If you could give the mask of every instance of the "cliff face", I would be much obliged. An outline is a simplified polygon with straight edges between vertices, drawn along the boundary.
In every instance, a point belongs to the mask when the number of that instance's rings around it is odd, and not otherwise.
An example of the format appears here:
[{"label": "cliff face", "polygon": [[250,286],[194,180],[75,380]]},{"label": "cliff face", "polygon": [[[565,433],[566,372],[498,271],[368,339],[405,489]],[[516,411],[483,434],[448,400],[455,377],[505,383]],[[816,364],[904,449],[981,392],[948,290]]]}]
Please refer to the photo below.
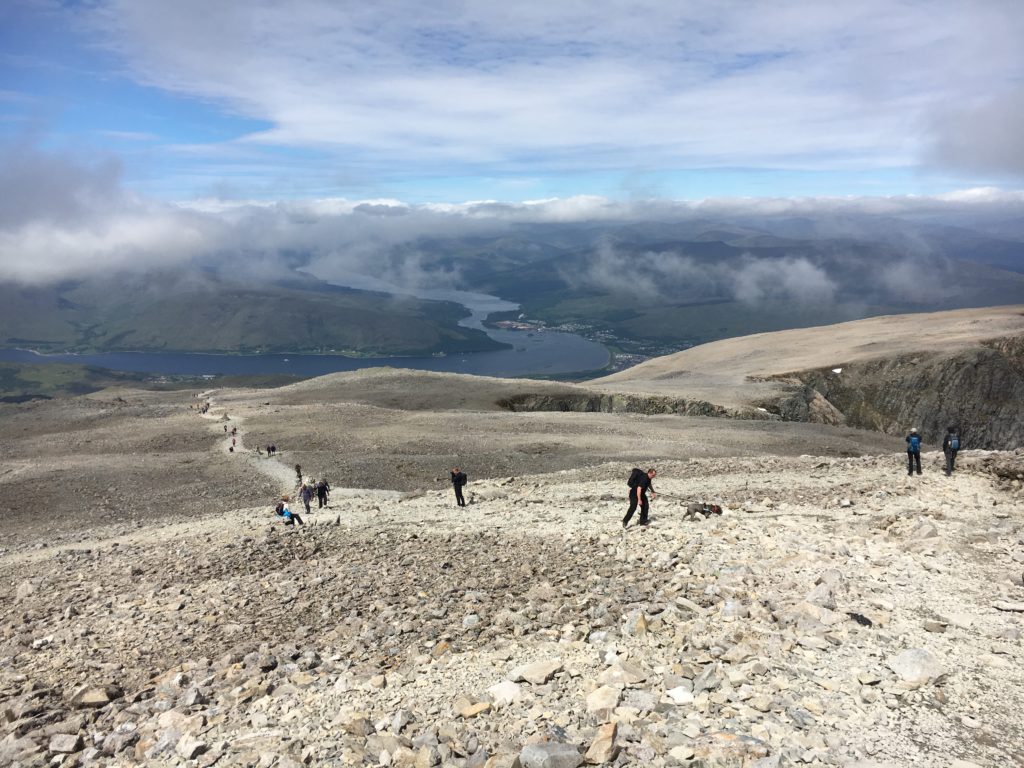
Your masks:
[{"label": "cliff face", "polygon": [[803,371],[772,378],[793,384],[792,394],[760,405],[785,419],[847,425],[900,435],[916,425],[927,443],[941,442],[947,426],[958,426],[965,447],[1009,449],[1024,446],[1024,336],[983,341],[975,347],[947,355],[932,352],[854,363],[843,367],[840,374],[830,369]]}]

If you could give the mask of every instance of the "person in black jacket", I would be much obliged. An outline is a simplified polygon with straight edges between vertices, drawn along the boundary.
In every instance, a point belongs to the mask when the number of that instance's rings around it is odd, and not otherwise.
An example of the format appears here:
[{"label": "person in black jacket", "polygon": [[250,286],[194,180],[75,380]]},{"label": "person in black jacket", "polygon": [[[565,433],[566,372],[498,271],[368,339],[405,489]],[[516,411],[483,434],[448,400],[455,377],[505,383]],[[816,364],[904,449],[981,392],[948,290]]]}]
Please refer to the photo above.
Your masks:
[{"label": "person in black jacket", "polygon": [[960,447],[960,439],[955,427],[951,426],[947,428],[947,432],[944,437],[942,448],[945,458],[945,472],[948,477],[953,473],[957,454]]},{"label": "person in black jacket", "polygon": [[451,471],[451,480],[454,490],[456,499],[458,506],[463,507],[467,505],[463,496],[462,489],[468,481],[467,475],[461,471],[459,467],[453,467]]},{"label": "person in black jacket", "polygon": [[320,479],[316,485],[316,493],[318,500],[318,508],[323,508],[328,506],[328,496],[330,488],[328,482],[324,479]]},{"label": "person in black jacket", "polygon": [[653,486],[653,480],[656,475],[656,470],[651,468],[645,473],[639,473],[634,486],[631,482],[629,497],[630,504],[627,512],[622,521],[622,527],[626,528],[638,505],[640,506],[640,517],[638,523],[642,526],[648,525],[649,501],[646,492],[650,491],[652,498],[656,495]]},{"label": "person in black jacket", "polygon": [[906,437],[908,461],[908,475],[913,476],[915,468],[918,475],[922,474],[921,467],[920,450],[921,438],[916,428],[912,428]]}]

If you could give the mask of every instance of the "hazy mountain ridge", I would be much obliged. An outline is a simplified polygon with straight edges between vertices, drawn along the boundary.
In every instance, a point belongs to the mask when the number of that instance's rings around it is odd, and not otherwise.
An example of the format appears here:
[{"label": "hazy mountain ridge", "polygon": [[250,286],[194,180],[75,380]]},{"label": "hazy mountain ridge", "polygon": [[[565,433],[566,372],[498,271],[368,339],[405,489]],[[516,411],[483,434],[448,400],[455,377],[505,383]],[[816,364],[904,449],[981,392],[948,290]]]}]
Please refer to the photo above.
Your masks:
[{"label": "hazy mountain ridge", "polygon": [[49,287],[24,287],[11,284],[0,285],[0,343],[46,351],[73,351],[344,352],[358,354],[394,355],[495,350],[504,347],[477,330],[456,325],[468,313],[458,305],[327,286],[313,280],[278,282],[235,281],[193,274],[129,276],[64,283]]}]

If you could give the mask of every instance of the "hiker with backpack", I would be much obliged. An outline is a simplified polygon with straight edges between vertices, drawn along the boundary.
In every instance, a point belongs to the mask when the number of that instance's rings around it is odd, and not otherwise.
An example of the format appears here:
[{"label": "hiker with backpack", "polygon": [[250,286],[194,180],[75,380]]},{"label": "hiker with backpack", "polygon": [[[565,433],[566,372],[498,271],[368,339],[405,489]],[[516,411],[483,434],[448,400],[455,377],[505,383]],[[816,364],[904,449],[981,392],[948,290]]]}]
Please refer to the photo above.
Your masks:
[{"label": "hiker with backpack", "polygon": [[920,454],[921,438],[916,427],[911,429],[909,434],[906,437],[908,461],[908,476],[913,476],[915,468],[918,476],[922,475]]},{"label": "hiker with backpack", "polygon": [[949,426],[943,441],[942,449],[945,456],[945,475],[951,476],[955,467],[956,456],[960,448],[960,439],[955,427]]},{"label": "hiker with backpack", "polygon": [[465,507],[466,505],[462,490],[468,481],[467,475],[461,471],[459,467],[453,467],[451,471],[451,480],[454,490],[458,507]]},{"label": "hiker with backpack", "polygon": [[656,495],[652,483],[656,473],[655,468],[650,468],[645,472],[638,468],[633,468],[628,480],[629,492],[629,508],[621,523],[625,529],[639,504],[640,510],[639,525],[644,526],[648,525],[649,503],[647,492],[649,491],[652,498]]},{"label": "hiker with backpack", "polygon": [[288,496],[282,496],[281,499],[282,504],[279,505],[280,512],[279,514],[283,517],[285,526],[303,526],[304,523],[300,515],[291,511],[288,505],[290,500]]}]

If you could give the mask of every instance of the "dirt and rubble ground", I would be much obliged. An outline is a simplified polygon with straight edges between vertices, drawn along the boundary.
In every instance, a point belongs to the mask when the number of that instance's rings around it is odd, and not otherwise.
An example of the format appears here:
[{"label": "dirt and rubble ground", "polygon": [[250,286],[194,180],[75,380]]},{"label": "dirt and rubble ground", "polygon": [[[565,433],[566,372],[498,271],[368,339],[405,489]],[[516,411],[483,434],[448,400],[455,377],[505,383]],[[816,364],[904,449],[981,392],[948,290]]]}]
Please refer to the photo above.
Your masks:
[{"label": "dirt and rubble ground", "polygon": [[[963,451],[954,477],[941,474],[939,453],[925,453],[925,475],[907,478],[898,440],[865,432],[808,425],[613,414],[508,413],[493,405],[513,384],[380,370],[326,378],[276,390],[160,393],[120,390],[67,400],[3,407],[0,419],[0,493],[5,535],[0,556],[0,765],[216,765],[573,766],[581,764],[717,766],[859,765],[992,766],[1024,764],[1022,453]],[[295,462],[336,486],[328,509],[312,511],[302,529],[286,529],[271,512],[274,497],[293,488]],[[628,470],[635,464],[659,468],[651,526],[622,528]],[[445,470],[457,462],[470,473],[469,507],[455,508]],[[691,501],[721,503],[723,516],[688,515]],[[253,452],[272,441],[282,450],[277,460]],[[212,408],[204,417],[190,407],[209,398]],[[239,429],[234,454],[223,425]]]}]

